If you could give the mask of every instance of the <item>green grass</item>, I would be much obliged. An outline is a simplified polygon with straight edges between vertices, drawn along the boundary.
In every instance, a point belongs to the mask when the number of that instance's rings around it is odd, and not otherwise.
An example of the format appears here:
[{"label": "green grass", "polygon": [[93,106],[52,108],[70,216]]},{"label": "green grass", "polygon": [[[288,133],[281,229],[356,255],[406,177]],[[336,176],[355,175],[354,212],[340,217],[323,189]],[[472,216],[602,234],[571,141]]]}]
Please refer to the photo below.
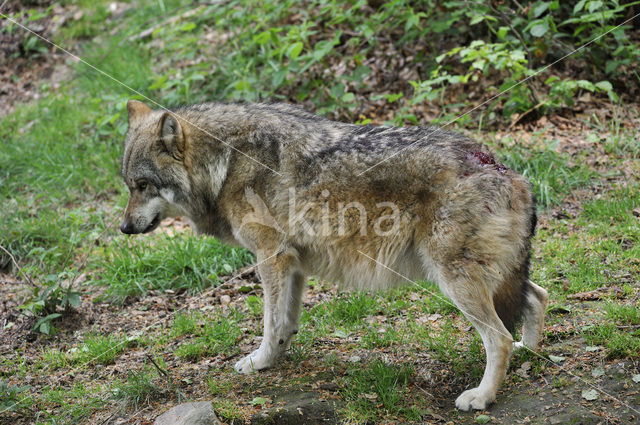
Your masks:
[{"label": "green grass", "polygon": [[352,329],[361,325],[363,319],[380,311],[381,307],[379,299],[364,292],[341,293],[340,296],[327,302],[316,305],[308,312],[303,312],[301,323],[313,322],[315,327],[331,330],[338,328],[343,329]]},{"label": "green grass", "polygon": [[385,326],[381,328],[376,328],[370,327],[363,336],[361,342],[365,348],[370,349],[388,347],[403,343],[406,336],[406,329],[398,327],[398,329],[392,325],[390,326]]},{"label": "green grass", "polygon": [[88,386],[82,382],[78,382],[69,387],[57,386],[44,388],[39,401],[49,408],[60,406],[60,410],[54,416],[44,409],[44,417],[52,422],[48,422],[52,424],[61,423],[82,423],[89,415],[97,410],[104,408],[106,403],[104,399],[100,396],[101,388],[93,386]]},{"label": "green grass", "polygon": [[636,358],[640,357],[640,329],[635,328],[628,331],[623,329],[619,329],[615,324],[609,323],[590,325],[582,334],[586,341],[591,345],[601,345],[606,348],[607,358],[613,359],[618,358]]},{"label": "green grass", "polygon": [[567,155],[557,153],[552,146],[546,145],[542,148],[524,147],[517,144],[508,148],[500,149],[499,156],[503,159],[506,166],[516,171],[531,181],[540,207],[546,209],[559,203],[562,199],[575,190],[587,186],[596,176],[595,172]]},{"label": "green grass", "polygon": [[340,391],[347,401],[346,413],[347,417],[361,423],[380,420],[384,417],[396,417],[400,414],[414,420],[420,418],[417,412],[405,406],[405,400],[408,396],[408,386],[414,373],[412,367],[406,364],[394,365],[389,365],[377,358],[364,368],[360,365],[350,367],[342,381]]},{"label": "green grass", "polygon": [[636,305],[622,304],[618,304],[609,302],[603,307],[608,317],[616,323],[620,325],[640,325],[640,303],[636,302]]},{"label": "green grass", "polygon": [[640,206],[640,194],[637,187],[631,187],[627,186],[617,188],[613,191],[606,194],[604,197],[585,203],[583,207],[583,215],[584,219],[590,222],[595,223],[599,222],[604,223],[609,222],[616,226],[631,225],[637,224],[637,218],[632,214],[633,209]]},{"label": "green grass", "polygon": [[85,338],[83,343],[74,354],[73,361],[76,365],[101,364],[106,365],[114,363],[116,358],[125,351],[128,345],[128,341],[125,336],[120,336],[112,334],[104,335],[90,333]]},{"label": "green grass", "polygon": [[161,235],[134,237],[119,236],[109,246],[103,256],[98,256],[90,267],[100,273],[96,283],[107,286],[107,295],[121,301],[130,296],[144,295],[148,290],[185,289],[197,291],[218,283],[218,276],[230,273],[234,270],[252,262],[253,257],[248,251],[224,245],[215,239],[184,234],[176,237]]},{"label": "green grass", "polygon": [[69,354],[56,348],[48,348],[42,350],[41,360],[46,368],[50,370],[54,370],[67,367],[70,362],[70,358]]},{"label": "green grass", "polygon": [[190,312],[192,313],[177,313],[174,318],[173,326],[172,331],[173,335],[178,336],[189,334],[195,334],[199,328],[199,324],[198,323],[202,316],[201,314]]},{"label": "green grass", "polygon": [[232,311],[225,315],[220,312],[216,312],[213,317],[199,316],[197,325],[190,319],[179,319],[177,327],[174,321],[174,332],[177,330],[184,330],[187,326],[196,337],[184,341],[175,351],[176,356],[195,362],[206,356],[213,356],[222,354],[229,355],[237,350],[237,344],[243,332],[239,324],[242,314],[237,311]]},{"label": "green grass", "polygon": [[219,399],[213,399],[212,403],[214,410],[222,419],[229,423],[233,423],[234,420],[242,420],[243,416],[243,409],[231,400]]},{"label": "green grass", "polygon": [[231,391],[233,385],[232,382],[214,378],[215,377],[211,377],[207,380],[208,388],[209,386],[209,391],[212,396],[223,396]]},{"label": "green grass", "polygon": [[137,409],[139,405],[148,403],[152,398],[156,400],[165,394],[165,390],[155,382],[159,379],[156,371],[147,367],[139,371],[128,371],[126,380],[122,381],[118,381],[113,385],[111,390],[112,398],[120,402],[124,408],[130,408]]},{"label": "green grass", "polygon": [[23,386],[11,384],[4,380],[0,379],[0,411],[16,411],[28,407],[34,402],[28,397],[30,386],[26,385]]}]

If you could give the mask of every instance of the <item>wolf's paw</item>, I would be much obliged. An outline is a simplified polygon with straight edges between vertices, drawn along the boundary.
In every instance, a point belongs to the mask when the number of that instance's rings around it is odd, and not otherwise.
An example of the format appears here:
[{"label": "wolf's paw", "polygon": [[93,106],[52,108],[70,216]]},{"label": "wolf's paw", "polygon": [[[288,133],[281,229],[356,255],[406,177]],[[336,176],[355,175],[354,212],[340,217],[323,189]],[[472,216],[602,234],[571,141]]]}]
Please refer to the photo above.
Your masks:
[{"label": "wolf's paw", "polygon": [[463,411],[468,411],[471,409],[480,410],[484,410],[490,404],[494,401],[495,397],[494,397],[487,393],[479,390],[479,388],[474,388],[463,392],[456,400],[455,404],[457,408]]},{"label": "wolf's paw", "polygon": [[271,366],[272,362],[267,359],[259,349],[249,355],[245,357],[236,363],[234,367],[237,372],[244,374],[246,374],[265,369]]}]

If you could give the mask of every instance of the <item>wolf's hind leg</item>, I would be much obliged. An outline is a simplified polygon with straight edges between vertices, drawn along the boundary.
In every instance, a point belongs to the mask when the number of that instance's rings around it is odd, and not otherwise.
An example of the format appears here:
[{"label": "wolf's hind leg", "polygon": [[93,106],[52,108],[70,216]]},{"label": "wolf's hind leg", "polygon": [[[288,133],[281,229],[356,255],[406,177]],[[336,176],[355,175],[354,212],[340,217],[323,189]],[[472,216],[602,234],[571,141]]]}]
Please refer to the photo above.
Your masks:
[{"label": "wolf's hind leg", "polygon": [[538,345],[541,339],[544,325],[544,317],[548,300],[548,294],[546,290],[529,280],[525,283],[530,287],[525,304],[524,313],[523,335],[521,341],[515,343],[513,347],[520,348],[525,346],[534,350],[538,348]]},{"label": "wolf's hind leg", "polygon": [[286,297],[284,300],[285,304],[284,309],[285,309],[284,320],[281,327],[279,343],[282,351],[288,350],[290,346],[292,337],[298,332],[302,305],[302,300],[307,277],[300,273],[293,273],[287,283],[286,290]]},{"label": "wolf's hind leg", "polygon": [[472,282],[465,280],[447,284],[443,289],[471,322],[481,336],[486,353],[487,361],[484,374],[479,386],[463,392],[456,400],[455,404],[458,409],[465,411],[472,409],[483,410],[495,400],[497,389],[505,377],[509,360],[513,347],[513,339],[495,311],[492,300],[487,291],[486,287],[480,282]]}]

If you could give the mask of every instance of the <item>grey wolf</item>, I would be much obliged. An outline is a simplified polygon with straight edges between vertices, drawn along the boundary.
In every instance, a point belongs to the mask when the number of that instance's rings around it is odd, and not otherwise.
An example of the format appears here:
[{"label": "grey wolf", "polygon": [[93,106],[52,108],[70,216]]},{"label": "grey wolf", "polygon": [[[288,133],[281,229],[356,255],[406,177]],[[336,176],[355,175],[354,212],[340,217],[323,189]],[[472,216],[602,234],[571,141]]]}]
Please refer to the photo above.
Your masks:
[{"label": "grey wolf", "polygon": [[120,230],[128,234],[151,232],[165,216],[187,216],[196,232],[214,236],[228,243],[244,246],[256,255],[264,293],[264,336],[259,348],[236,363],[236,371],[247,373],[273,366],[278,356],[286,350],[298,328],[304,286],[309,275],[361,289],[382,289],[417,280],[431,280],[465,315],[482,337],[487,359],[485,373],[478,387],[464,391],[455,401],[459,410],[484,409],[495,399],[497,389],[504,378],[514,343],[510,332],[523,319],[523,338],[519,344],[535,349],[541,337],[547,292],[529,279],[530,246],[536,223],[535,202],[529,181],[498,162],[486,148],[461,135],[428,127],[361,126],[331,121],[285,104],[234,104],[206,103],[166,110],[153,110],[143,103],[132,100],[128,103],[129,127],[124,146],[122,174],[131,193]]}]

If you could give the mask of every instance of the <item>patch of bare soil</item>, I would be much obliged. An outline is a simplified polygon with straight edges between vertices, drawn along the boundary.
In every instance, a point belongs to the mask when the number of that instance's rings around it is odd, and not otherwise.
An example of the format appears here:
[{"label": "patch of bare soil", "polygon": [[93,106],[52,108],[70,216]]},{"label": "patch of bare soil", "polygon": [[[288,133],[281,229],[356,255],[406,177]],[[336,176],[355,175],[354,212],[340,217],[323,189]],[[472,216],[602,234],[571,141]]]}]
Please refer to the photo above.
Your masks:
[{"label": "patch of bare soil", "polygon": [[[52,90],[59,88],[60,83],[71,77],[71,70],[64,64],[69,56],[13,23],[9,19],[0,17],[0,114],[5,115],[12,111],[16,104],[40,98],[40,84],[49,83]],[[49,0],[39,0],[25,1],[9,0],[0,9],[0,13],[11,17],[20,11],[33,10],[43,14],[42,18],[32,22],[27,22],[26,26],[42,37],[50,39],[55,35],[68,19],[73,19],[73,9],[55,3],[49,13],[44,13],[53,2]],[[24,26],[25,19],[15,19]]]}]

